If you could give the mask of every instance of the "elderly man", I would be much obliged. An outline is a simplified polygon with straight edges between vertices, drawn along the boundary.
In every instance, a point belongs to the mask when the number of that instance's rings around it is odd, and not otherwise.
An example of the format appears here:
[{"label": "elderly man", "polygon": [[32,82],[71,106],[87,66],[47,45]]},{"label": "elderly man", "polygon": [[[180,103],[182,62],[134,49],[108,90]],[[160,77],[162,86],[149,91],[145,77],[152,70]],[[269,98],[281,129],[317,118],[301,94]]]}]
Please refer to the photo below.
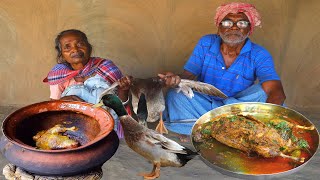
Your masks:
[{"label": "elderly man", "polygon": [[[260,26],[261,23],[259,14],[253,5],[245,3],[228,3],[217,8],[215,19],[215,23],[218,28],[217,34],[211,34],[203,36],[195,47],[191,56],[184,66],[184,72],[179,76],[169,72],[158,75],[165,81],[168,87],[174,87],[180,82],[180,78],[191,79],[196,79],[213,85],[225,93],[230,98],[224,99],[208,96],[203,94],[195,93],[194,98],[190,99],[182,94],[172,90],[168,91],[166,99],[166,123],[169,130],[182,134],[190,134],[194,122],[190,122],[190,119],[196,119],[208,111],[223,105],[241,102],[264,102],[282,105],[285,99],[285,95],[283,89],[280,79],[275,70],[273,59],[269,52],[263,47],[252,42],[248,37],[253,31],[255,26]],[[259,83],[254,84],[257,78]],[[189,123],[182,121],[187,119]]]}]

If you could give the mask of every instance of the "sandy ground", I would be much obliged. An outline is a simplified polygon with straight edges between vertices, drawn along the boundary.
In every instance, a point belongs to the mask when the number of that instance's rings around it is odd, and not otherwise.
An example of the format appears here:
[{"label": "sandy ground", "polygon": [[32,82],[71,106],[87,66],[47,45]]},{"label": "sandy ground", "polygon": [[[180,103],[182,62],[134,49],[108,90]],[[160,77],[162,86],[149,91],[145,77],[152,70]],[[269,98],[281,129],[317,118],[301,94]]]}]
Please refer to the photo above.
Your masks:
[{"label": "sandy ground", "polygon": [[[117,151],[114,156],[103,165],[103,180],[142,180],[142,177],[137,176],[138,173],[143,172],[148,172],[152,170],[152,165],[147,161],[143,158],[130,149],[122,139],[120,145]],[[197,156],[186,164],[184,167],[178,168],[167,167],[161,168],[161,175],[159,180],[195,180],[193,179],[201,180],[216,179],[220,180],[227,179],[239,179],[237,178],[231,177],[223,174],[209,167]],[[296,179],[302,179],[311,180],[320,179],[320,155],[319,150],[316,155],[302,168],[298,172],[286,176],[279,179],[287,180]],[[320,113],[309,113],[307,114],[303,114],[307,117],[316,125],[317,129],[320,129]],[[6,116],[18,108],[12,107],[0,107],[0,117],[2,121]],[[8,162],[1,154],[0,161],[0,167],[3,168]],[[172,135],[170,135],[171,138],[179,142],[178,138]],[[189,143],[180,143],[186,146],[192,148]],[[1,173],[0,180],[5,179]]]}]

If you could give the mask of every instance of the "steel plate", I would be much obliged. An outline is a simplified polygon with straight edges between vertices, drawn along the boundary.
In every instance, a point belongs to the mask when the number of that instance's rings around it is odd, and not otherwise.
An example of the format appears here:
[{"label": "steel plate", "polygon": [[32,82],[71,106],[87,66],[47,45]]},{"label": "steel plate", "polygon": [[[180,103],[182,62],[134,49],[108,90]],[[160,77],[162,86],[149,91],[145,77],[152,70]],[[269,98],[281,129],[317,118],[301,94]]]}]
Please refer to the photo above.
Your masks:
[{"label": "steel plate", "polygon": [[316,153],[319,145],[319,133],[317,129],[311,130],[299,130],[299,136],[303,137],[308,143],[310,147],[309,149],[309,153],[303,151],[302,155],[306,158],[304,163],[297,163],[290,159],[280,157],[272,158],[264,158],[260,156],[248,156],[248,154],[236,149],[227,146],[213,139],[208,142],[195,142],[194,139],[196,129],[204,123],[212,119],[222,115],[231,115],[240,113],[252,116],[259,120],[266,121],[269,119],[279,119],[305,126],[310,126],[314,124],[301,114],[289,108],[267,103],[257,103],[252,102],[248,103],[240,103],[222,106],[206,113],[197,120],[192,129],[191,140],[194,147],[199,153],[202,159],[207,165],[224,174],[235,177],[249,179],[269,179],[286,175],[296,172],[308,163]]}]

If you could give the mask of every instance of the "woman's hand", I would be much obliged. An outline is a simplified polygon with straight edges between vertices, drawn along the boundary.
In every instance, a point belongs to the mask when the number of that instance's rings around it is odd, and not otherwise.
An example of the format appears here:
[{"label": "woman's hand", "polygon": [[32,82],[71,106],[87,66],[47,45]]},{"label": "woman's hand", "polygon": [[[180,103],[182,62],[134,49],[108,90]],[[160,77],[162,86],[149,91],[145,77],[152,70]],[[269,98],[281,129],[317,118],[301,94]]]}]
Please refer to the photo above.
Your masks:
[{"label": "woman's hand", "polygon": [[123,102],[127,102],[129,97],[128,98],[128,93],[131,86],[133,77],[129,76],[125,76],[123,77],[118,81],[119,85],[118,91],[118,95]]},{"label": "woman's hand", "polygon": [[179,85],[177,84],[179,84],[181,80],[180,76],[176,75],[171,72],[164,72],[166,73],[158,74],[158,78],[159,76],[165,83],[166,87],[175,87]]},{"label": "woman's hand", "polygon": [[123,90],[124,91],[129,90],[132,83],[132,81],[133,77],[131,76],[126,76],[122,77],[118,82],[119,82],[119,89]]}]

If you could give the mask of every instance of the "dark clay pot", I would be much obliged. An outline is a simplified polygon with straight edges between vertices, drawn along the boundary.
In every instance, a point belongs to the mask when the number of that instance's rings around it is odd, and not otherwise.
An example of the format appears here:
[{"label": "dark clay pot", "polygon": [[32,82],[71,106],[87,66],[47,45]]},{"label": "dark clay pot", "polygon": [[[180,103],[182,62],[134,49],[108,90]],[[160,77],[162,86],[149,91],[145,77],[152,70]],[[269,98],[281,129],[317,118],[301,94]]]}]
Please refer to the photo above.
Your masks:
[{"label": "dark clay pot", "polygon": [[[60,101],[46,101],[27,106],[20,109],[9,115],[4,121],[2,126],[3,136],[0,142],[0,148],[2,153],[8,161],[25,170],[39,175],[62,176],[67,176],[81,174],[101,166],[114,155],[119,145],[119,138],[113,130],[114,125],[114,121],[112,117],[108,112],[101,108],[93,108],[91,104],[82,102]],[[35,143],[32,138],[37,132],[51,128],[57,124],[63,124],[67,127],[77,126],[78,130],[74,132],[69,132],[69,135],[79,141],[81,145],[78,148],[58,150],[40,150],[35,147]]]}]

